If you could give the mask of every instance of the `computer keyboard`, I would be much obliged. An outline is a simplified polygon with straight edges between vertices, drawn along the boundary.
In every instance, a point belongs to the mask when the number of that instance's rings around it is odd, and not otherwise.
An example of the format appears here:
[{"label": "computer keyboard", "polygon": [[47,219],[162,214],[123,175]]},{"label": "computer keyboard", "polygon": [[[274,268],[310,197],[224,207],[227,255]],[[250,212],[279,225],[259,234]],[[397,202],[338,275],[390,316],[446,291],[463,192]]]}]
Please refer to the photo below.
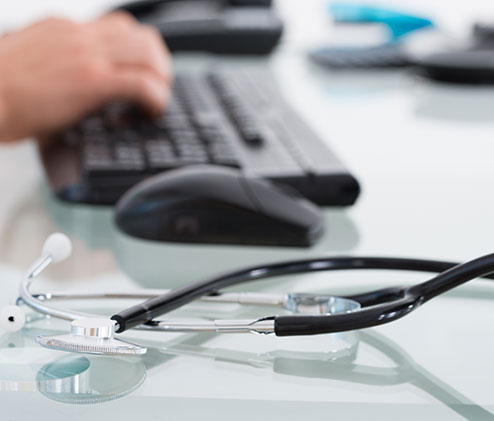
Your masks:
[{"label": "computer keyboard", "polygon": [[328,148],[286,103],[277,90],[272,79],[264,73],[224,72],[207,72],[176,75],[171,102],[165,113],[152,120],[130,104],[113,103],[98,112],[88,116],[75,126],[59,134],[59,141],[41,150],[44,166],[52,187],[61,199],[72,202],[98,204],[114,204],[127,189],[150,175],[184,166],[206,164],[233,167],[250,174],[288,185],[319,205],[342,206],[353,204],[359,193],[358,182]]}]

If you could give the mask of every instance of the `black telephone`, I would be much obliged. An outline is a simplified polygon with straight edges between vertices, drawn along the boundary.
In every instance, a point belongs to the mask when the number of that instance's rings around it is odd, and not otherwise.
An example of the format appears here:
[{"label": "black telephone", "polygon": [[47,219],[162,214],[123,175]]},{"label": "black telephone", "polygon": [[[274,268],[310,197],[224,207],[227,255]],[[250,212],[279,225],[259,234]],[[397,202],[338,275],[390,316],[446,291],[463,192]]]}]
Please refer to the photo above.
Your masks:
[{"label": "black telephone", "polygon": [[281,38],[283,25],[281,20],[274,9],[271,0],[146,0],[129,3],[118,7],[134,15],[139,21],[155,26],[161,33],[171,51],[206,51],[221,54],[269,54]]}]

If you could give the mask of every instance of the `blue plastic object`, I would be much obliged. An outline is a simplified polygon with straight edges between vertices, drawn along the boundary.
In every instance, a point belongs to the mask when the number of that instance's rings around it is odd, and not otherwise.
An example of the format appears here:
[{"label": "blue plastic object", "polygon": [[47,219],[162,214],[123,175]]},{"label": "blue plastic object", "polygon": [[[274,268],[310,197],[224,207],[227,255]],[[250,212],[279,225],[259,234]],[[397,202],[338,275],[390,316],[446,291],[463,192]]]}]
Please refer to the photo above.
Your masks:
[{"label": "blue plastic object", "polygon": [[338,22],[358,23],[359,22],[373,22],[385,24],[389,29],[392,42],[396,41],[404,35],[413,31],[434,26],[433,21],[427,18],[408,14],[398,11],[380,7],[347,3],[341,3],[338,2],[329,4],[329,10],[334,20]]}]

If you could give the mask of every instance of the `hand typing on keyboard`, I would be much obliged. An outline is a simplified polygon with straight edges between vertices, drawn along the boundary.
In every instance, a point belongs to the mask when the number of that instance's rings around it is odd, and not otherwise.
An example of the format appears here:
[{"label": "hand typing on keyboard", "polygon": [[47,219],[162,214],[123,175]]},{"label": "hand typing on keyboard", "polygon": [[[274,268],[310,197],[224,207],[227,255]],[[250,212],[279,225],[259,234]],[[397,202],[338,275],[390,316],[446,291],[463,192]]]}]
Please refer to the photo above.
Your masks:
[{"label": "hand typing on keyboard", "polygon": [[77,121],[89,112],[112,100],[124,100],[137,103],[154,115],[163,111],[169,101],[172,77],[171,57],[160,36],[154,29],[140,24],[129,15],[122,13],[112,13],[92,22],[78,23],[63,19],[52,18],[34,24],[22,30],[0,37],[0,141],[8,141],[52,133]]},{"label": "hand typing on keyboard", "polygon": [[39,150],[50,182],[59,198],[72,202],[110,205],[115,203],[123,193],[137,183],[154,174],[189,166],[204,165],[233,167],[249,176],[259,177],[287,185],[319,205],[334,206],[347,206],[354,202],[360,192],[358,183],[322,140],[298,116],[284,100],[271,77],[265,72],[248,72],[214,68],[209,71],[179,72],[175,74],[171,98],[166,110],[151,119],[133,105],[122,102],[113,102],[88,115],[77,123],[55,135],[59,141]]}]

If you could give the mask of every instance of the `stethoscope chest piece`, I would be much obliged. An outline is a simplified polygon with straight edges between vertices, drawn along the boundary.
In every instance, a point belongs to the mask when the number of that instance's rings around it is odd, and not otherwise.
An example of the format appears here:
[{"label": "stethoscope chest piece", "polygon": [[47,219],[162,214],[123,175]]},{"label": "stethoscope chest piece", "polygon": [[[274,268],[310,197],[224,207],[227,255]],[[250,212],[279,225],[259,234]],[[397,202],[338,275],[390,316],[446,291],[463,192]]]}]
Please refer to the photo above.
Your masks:
[{"label": "stethoscope chest piece", "polygon": [[71,322],[71,331],[69,334],[53,336],[38,336],[36,339],[37,343],[47,348],[65,351],[104,355],[141,355],[146,353],[147,349],[141,346],[114,338],[115,328],[115,321],[107,318],[83,318],[77,319]]}]

